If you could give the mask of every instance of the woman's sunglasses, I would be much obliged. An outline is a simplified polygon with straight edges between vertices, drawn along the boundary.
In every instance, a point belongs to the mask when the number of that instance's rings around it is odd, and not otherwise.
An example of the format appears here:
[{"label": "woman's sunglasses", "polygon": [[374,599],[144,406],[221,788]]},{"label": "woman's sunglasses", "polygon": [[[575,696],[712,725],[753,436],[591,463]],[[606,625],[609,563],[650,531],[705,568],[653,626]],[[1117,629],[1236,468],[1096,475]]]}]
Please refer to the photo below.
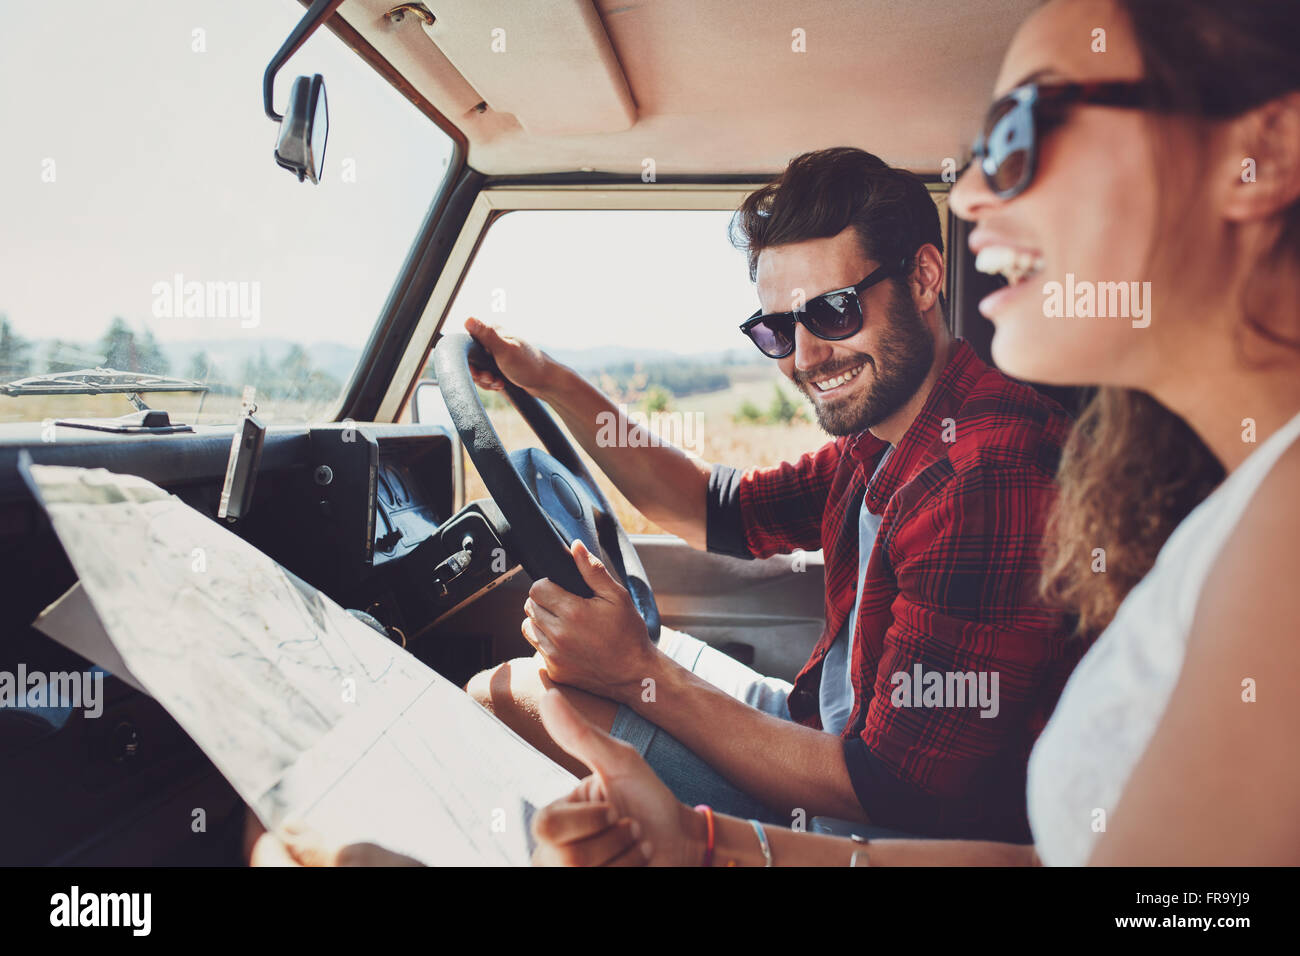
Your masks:
[{"label": "woman's sunglasses", "polygon": [[1001,199],[1011,199],[1027,189],[1035,176],[1041,139],[1048,130],[1061,122],[1068,107],[1075,105],[1093,105],[1132,108],[1146,107],[1147,85],[1140,81],[1101,81],[1085,83],[1026,84],[1012,90],[993,104],[986,117],[981,133],[972,150],[974,160],[978,161],[990,190]]},{"label": "woman's sunglasses", "polygon": [[757,312],[740,326],[740,330],[751,339],[763,354],[774,359],[784,358],[794,352],[796,323],[801,323],[817,338],[832,341],[844,340],[857,334],[863,328],[864,314],[860,297],[868,289],[886,279],[907,273],[909,257],[904,257],[894,262],[881,266],[855,285],[828,292],[808,300],[801,310],[766,314]]}]

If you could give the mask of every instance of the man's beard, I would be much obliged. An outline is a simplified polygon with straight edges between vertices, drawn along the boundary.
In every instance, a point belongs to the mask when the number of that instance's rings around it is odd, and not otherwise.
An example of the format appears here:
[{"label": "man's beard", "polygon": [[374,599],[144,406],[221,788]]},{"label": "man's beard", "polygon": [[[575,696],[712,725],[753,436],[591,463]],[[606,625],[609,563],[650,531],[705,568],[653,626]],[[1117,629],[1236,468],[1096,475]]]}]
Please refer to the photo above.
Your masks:
[{"label": "man's beard", "polygon": [[[822,428],[832,436],[852,435],[873,427],[896,413],[913,397],[924,381],[934,361],[935,339],[909,296],[900,291],[897,283],[891,283],[892,291],[875,355],[860,354],[807,372],[798,372],[792,377],[811,404]],[[816,389],[814,382],[825,380],[864,363],[871,365],[874,379],[865,394],[852,401],[819,402],[810,392]]]}]

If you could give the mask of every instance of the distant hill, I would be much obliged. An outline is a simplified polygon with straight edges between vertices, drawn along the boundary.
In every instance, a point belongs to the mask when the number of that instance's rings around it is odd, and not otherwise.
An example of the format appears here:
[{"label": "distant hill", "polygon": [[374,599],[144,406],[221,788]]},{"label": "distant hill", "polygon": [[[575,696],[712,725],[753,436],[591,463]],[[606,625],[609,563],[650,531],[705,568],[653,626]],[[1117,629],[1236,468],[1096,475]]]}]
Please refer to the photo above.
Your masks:
[{"label": "distant hill", "polygon": [[[213,365],[225,375],[237,375],[248,361],[256,361],[260,352],[264,352],[267,362],[274,365],[281,362],[295,343],[286,339],[256,338],[168,341],[157,342],[158,347],[169,362],[171,375],[182,376],[196,353],[206,351]],[[323,371],[344,383],[349,379],[360,356],[360,349],[336,343],[320,342],[304,347],[314,368]],[[61,350],[68,360],[92,366],[104,362],[104,355],[98,352],[99,342],[65,342]],[[33,339],[31,353],[35,357],[45,356],[52,339]]]},{"label": "distant hill", "polygon": [[[542,345],[549,355],[589,377],[611,372],[622,382],[633,368],[645,368],[653,382],[676,385],[681,392],[694,390],[677,380],[676,368],[683,376],[694,377],[706,373],[767,364],[760,354],[751,349],[733,349],[684,354],[667,349],[612,345],[580,349],[548,348]],[[205,340],[158,341],[158,347],[169,362],[171,375],[182,376],[196,353],[205,352],[222,377],[238,375],[248,362],[256,362],[261,352],[269,364],[278,365],[296,343],[287,338],[242,337]],[[304,346],[313,367],[343,382],[348,382],[360,357],[360,349],[334,342],[317,342]],[[86,364],[92,366],[103,359],[96,354],[97,342],[64,342],[64,350],[83,356]],[[44,356],[50,339],[32,339],[32,355]],[[719,381],[707,387],[723,387]]]},{"label": "distant hill", "polygon": [[[159,343],[171,363],[174,374],[180,374],[187,366],[194,353],[205,351],[217,368],[231,374],[243,368],[246,361],[256,360],[260,351],[264,351],[267,361],[272,364],[279,364],[296,342],[285,339],[261,338],[240,338],[220,340],[193,340]],[[336,343],[319,342],[304,346],[313,366],[344,382],[349,379],[360,357],[360,349]]]},{"label": "distant hill", "polygon": [[733,349],[684,354],[665,349],[617,346],[603,346],[586,349],[558,349],[548,348],[543,345],[543,349],[555,359],[581,372],[596,372],[633,363],[660,365],[676,363],[684,365],[745,365],[767,361],[754,349]]}]

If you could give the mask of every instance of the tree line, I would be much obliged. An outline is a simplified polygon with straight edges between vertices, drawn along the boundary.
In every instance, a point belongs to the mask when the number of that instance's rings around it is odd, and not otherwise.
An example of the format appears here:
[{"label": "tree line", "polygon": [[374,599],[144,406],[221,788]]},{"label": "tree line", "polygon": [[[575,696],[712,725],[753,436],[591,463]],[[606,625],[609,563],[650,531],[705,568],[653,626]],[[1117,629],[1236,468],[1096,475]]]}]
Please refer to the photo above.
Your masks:
[{"label": "tree line", "polygon": [[[35,375],[75,371],[98,366],[116,370],[166,376],[173,374],[171,361],[150,330],[134,331],[124,319],[115,316],[102,336],[89,346],[55,338],[44,343],[44,347],[17,334],[7,316],[0,315],[0,383]],[[264,349],[242,362],[237,377],[219,366],[203,348],[193,353],[181,369],[174,370],[178,377],[208,385],[211,392],[219,394],[240,394],[244,385],[253,385],[261,397],[327,401],[337,396],[343,384],[328,371],[315,367],[306,349],[294,343],[278,361],[270,361]]]}]

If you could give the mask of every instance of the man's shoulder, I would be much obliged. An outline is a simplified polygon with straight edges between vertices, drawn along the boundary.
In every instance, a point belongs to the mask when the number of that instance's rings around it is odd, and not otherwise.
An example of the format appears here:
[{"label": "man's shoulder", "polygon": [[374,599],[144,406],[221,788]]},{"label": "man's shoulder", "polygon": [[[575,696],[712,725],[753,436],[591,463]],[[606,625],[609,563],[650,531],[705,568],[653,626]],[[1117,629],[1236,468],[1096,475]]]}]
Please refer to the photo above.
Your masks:
[{"label": "man's shoulder", "polygon": [[946,456],[956,473],[991,468],[1031,468],[1054,476],[1072,421],[1060,404],[1028,384],[1014,380],[995,368],[984,364],[949,423],[950,427],[940,438],[947,445]]}]

